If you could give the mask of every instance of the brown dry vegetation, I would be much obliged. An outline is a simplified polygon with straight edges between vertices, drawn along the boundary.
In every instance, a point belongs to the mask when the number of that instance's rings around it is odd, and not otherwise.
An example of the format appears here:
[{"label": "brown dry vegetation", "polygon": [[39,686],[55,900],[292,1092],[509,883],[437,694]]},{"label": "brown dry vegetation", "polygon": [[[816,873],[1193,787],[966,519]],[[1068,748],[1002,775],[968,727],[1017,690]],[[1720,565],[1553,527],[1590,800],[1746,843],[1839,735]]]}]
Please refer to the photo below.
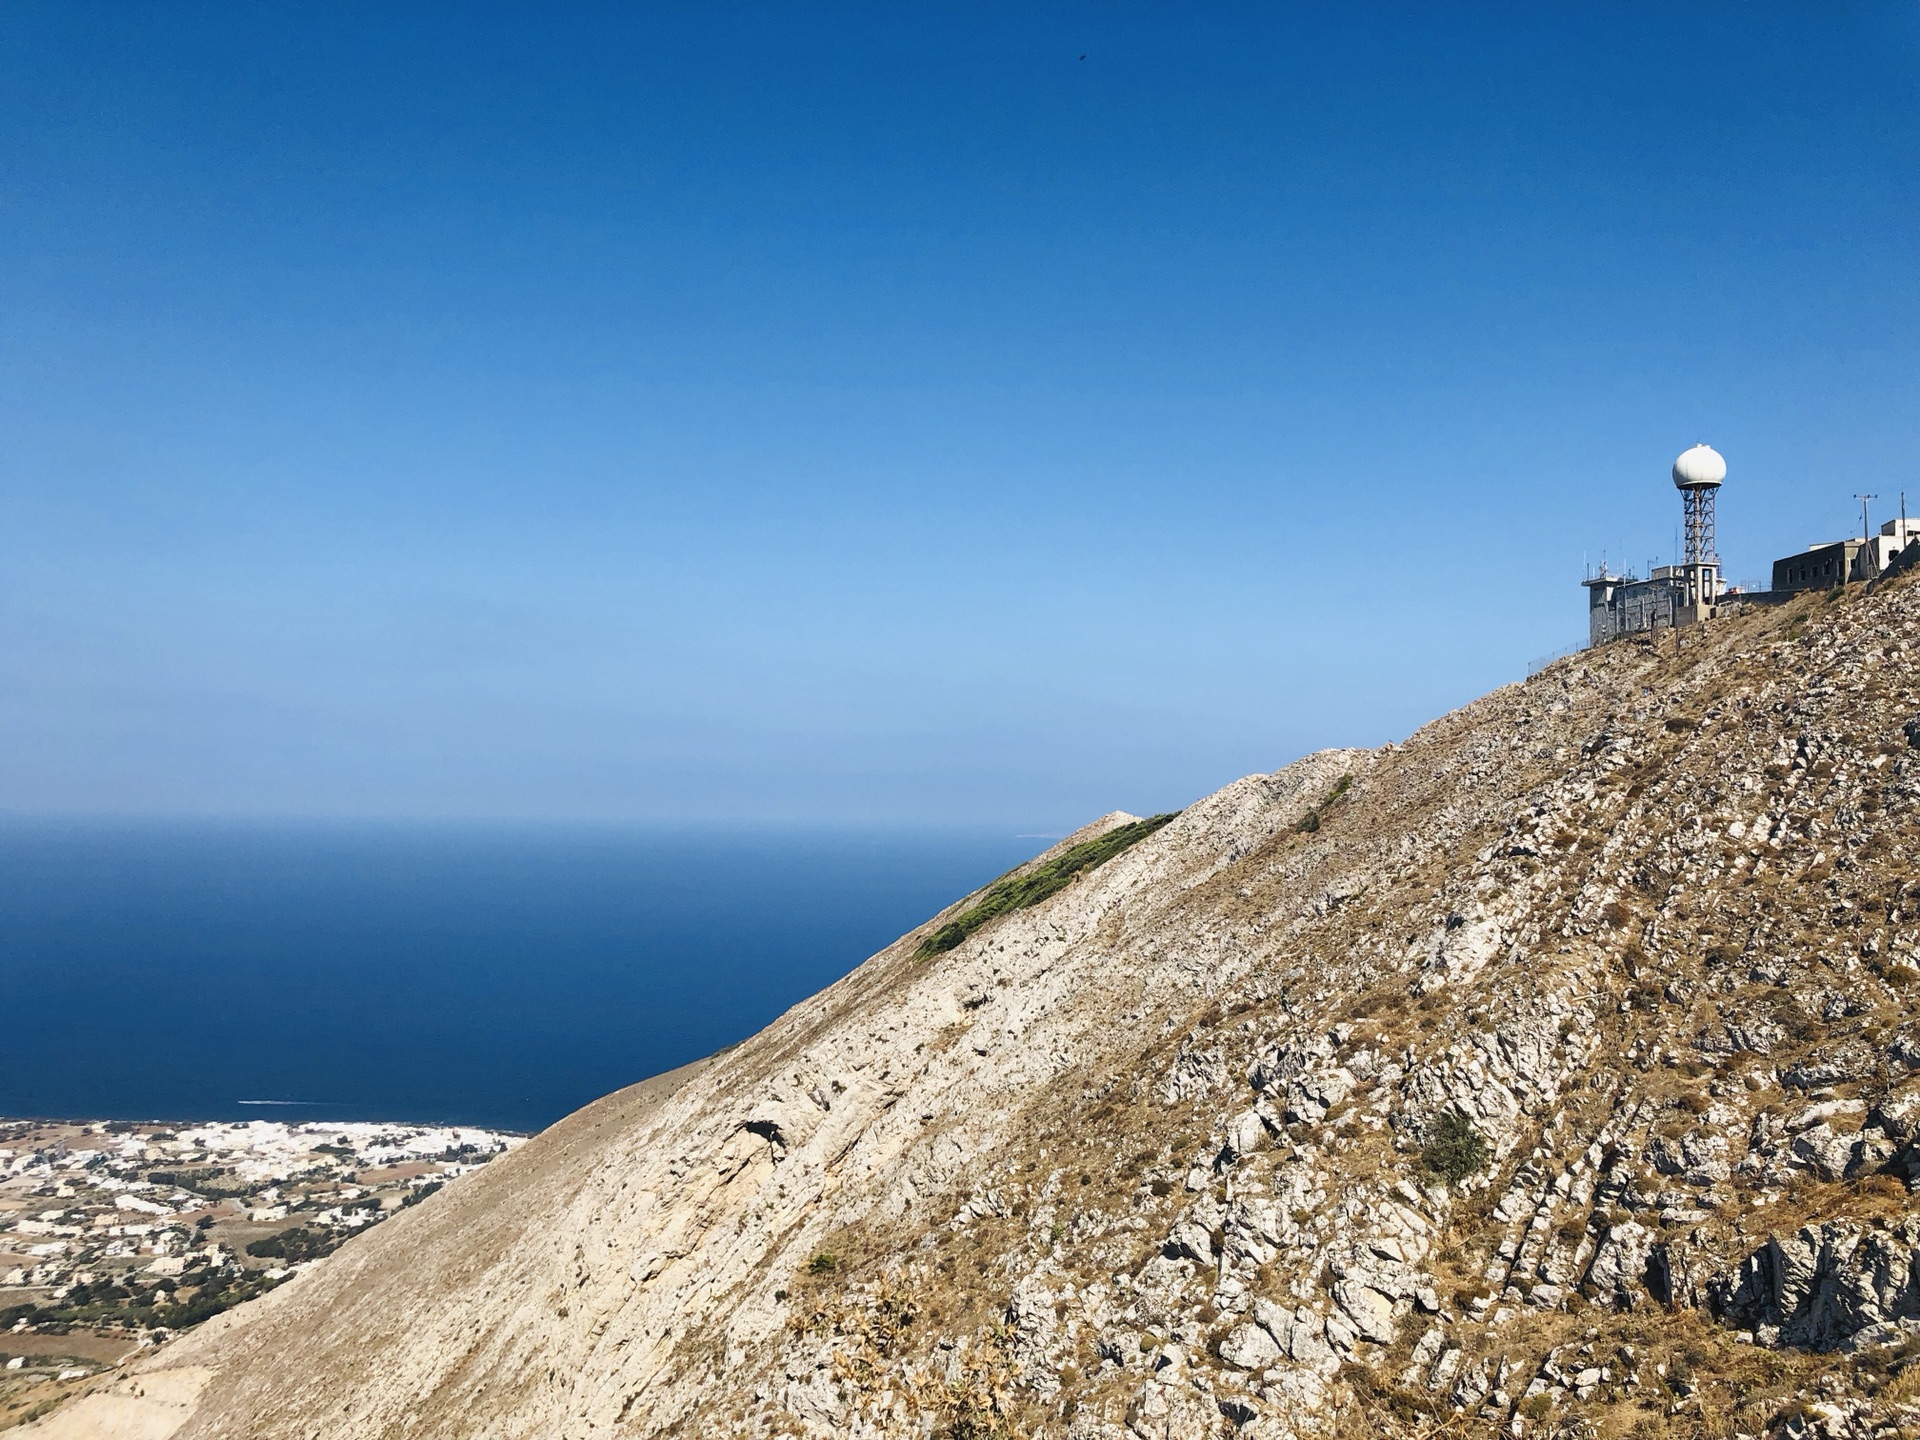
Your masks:
[{"label": "brown dry vegetation", "polygon": [[[917,940],[966,906],[964,900],[656,1105],[606,1103],[351,1247],[257,1322],[182,1348],[219,1372],[184,1439],[310,1435],[320,1407],[385,1440],[423,1416],[443,1434],[808,1434],[1076,1437],[1311,1433],[1433,1435],[1731,1436],[1782,1432],[1837,1399],[1896,1434],[1916,1382],[1898,1347],[1863,1359],[1746,1344],[1707,1305],[1715,1277],[1804,1222],[1902,1220],[1913,1204],[1894,1173],[1822,1180],[1782,1143],[1748,1141],[1818,1101],[1877,1101],[1916,1082],[1891,1049],[1915,1022],[1920,773],[1899,726],[1920,712],[1912,655],[1920,606],[1906,581],[1872,596],[1819,597],[1561,661],[1375,754],[1303,760],[1312,780],[1200,803],[1219,833],[1179,820],[1035,907],[997,917],[947,954],[916,961]],[[1285,1388],[1304,1361],[1244,1373],[1221,1356],[1258,1301],[1341,1321],[1340,1279],[1398,1204],[1425,1227],[1408,1262],[1441,1312],[1401,1295],[1390,1334],[1343,1339],[1318,1391]],[[1672,1272],[1668,1299],[1641,1278],[1606,1294],[1586,1274],[1597,1245],[1642,1226]],[[1422,1163],[1439,1117],[1458,1112],[1487,1140],[1489,1168],[1447,1188]],[[1351,1084],[1323,1108],[1253,1074],[1284,1053],[1300,1074],[1344,1073]],[[1248,1205],[1271,1201],[1283,1237],[1236,1261],[1227,1232]],[[1726,1173],[1697,1181],[1657,1168],[1653,1156],[1723,1141]],[[258,1357],[293,1346],[312,1356],[316,1380],[298,1395],[261,1374]],[[1464,1391],[1420,1348],[1434,1335],[1500,1383]],[[1608,1377],[1549,1384],[1549,1365]],[[1251,1113],[1259,1143],[1228,1153]]]}]

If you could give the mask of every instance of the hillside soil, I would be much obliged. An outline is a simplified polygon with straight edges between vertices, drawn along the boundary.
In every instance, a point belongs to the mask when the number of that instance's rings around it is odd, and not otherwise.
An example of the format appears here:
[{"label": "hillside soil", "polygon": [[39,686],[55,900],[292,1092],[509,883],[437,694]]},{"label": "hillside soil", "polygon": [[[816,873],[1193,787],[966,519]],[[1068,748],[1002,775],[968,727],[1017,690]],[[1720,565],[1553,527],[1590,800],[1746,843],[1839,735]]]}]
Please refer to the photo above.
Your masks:
[{"label": "hillside soil", "polygon": [[[1380,751],[1328,751],[1228,786],[1030,908],[1002,912],[942,953],[917,954],[970,896],[708,1066],[611,1096],[345,1247],[324,1265],[167,1346],[30,1434],[108,1435],[145,1387],[172,1387],[148,1434],[262,1440],[299,1437],[1022,1436],[1100,1440],[1371,1435],[1886,1436],[1920,1432],[1920,1016],[1919,591],[1905,578],[1874,593],[1835,592],[1565,659]],[[1066,846],[1135,818],[1110,815]]]}]

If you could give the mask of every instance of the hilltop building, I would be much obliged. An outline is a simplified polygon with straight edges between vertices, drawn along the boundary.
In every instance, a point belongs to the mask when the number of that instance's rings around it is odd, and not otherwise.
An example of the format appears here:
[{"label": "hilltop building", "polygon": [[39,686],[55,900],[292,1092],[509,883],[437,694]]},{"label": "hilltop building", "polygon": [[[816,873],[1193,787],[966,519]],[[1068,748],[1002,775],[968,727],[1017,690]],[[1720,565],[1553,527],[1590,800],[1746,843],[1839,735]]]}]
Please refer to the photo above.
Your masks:
[{"label": "hilltop building", "polygon": [[[1700,443],[1677,457],[1672,469],[1672,480],[1683,496],[1686,558],[1679,564],[1653,567],[1647,578],[1611,573],[1605,566],[1582,582],[1588,593],[1589,646],[1624,637],[1707,621],[1724,603],[1779,604],[1802,592],[1870,582],[1920,565],[1920,520],[1907,520],[1903,497],[1901,518],[1886,522],[1875,536],[1863,511],[1861,537],[1820,543],[1773,562],[1771,590],[1744,592],[1724,586],[1715,542],[1715,500],[1727,473],[1724,459],[1713,449]],[[1863,503],[1876,497],[1857,496]]]},{"label": "hilltop building", "polygon": [[1726,461],[1710,447],[1699,443],[1675,459],[1671,476],[1683,499],[1686,553],[1681,564],[1654,567],[1647,578],[1611,574],[1603,564],[1600,574],[1582,581],[1588,592],[1590,645],[1598,645],[1623,636],[1696,623],[1711,618],[1726,593],[1715,537],[1715,501],[1726,474]]},{"label": "hilltop building", "polygon": [[1907,549],[1920,541],[1920,521],[1902,518],[1883,523],[1879,535],[1816,543],[1805,551],[1774,561],[1771,588],[1776,592],[1795,592],[1869,582],[1892,570]]}]

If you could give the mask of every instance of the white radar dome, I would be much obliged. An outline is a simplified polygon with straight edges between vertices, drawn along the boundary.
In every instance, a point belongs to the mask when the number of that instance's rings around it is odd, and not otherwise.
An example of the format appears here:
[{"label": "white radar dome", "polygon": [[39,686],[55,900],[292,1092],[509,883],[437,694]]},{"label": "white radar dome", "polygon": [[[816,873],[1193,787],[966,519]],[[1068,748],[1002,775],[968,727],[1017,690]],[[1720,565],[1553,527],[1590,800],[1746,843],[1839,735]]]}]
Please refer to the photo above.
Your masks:
[{"label": "white radar dome", "polygon": [[1680,455],[1673,464],[1672,477],[1676,486],[1684,489],[1717,486],[1723,483],[1727,472],[1726,462],[1720,454],[1706,444],[1697,444]]}]

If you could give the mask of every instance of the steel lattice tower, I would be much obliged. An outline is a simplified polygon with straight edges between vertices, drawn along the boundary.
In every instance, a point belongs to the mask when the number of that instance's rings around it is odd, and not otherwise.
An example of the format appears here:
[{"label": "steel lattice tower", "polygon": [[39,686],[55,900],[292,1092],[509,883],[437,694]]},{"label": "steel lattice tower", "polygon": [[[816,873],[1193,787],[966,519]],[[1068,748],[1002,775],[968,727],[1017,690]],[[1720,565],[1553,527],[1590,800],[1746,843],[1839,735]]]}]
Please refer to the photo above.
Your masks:
[{"label": "steel lattice tower", "polygon": [[1686,486],[1682,489],[1685,533],[1685,564],[1718,564],[1715,531],[1715,499],[1719,485]]}]

